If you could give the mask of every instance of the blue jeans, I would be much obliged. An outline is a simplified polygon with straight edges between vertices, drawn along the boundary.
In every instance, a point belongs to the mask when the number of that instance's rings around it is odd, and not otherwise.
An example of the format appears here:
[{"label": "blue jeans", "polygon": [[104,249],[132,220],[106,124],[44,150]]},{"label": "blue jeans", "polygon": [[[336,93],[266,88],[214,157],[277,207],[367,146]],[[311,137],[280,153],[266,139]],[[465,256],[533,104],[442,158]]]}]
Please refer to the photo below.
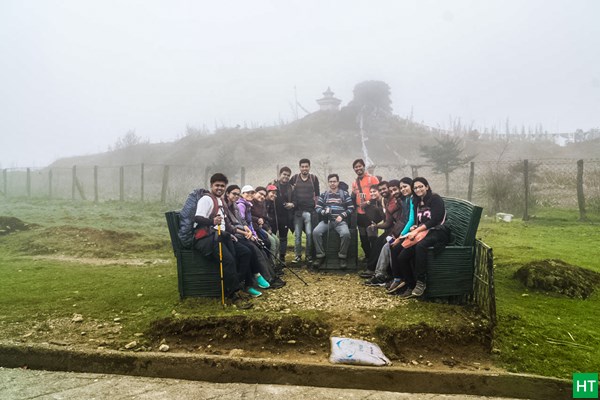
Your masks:
[{"label": "blue jeans", "polygon": [[301,243],[303,228],[306,235],[306,258],[312,257],[312,214],[307,211],[302,211],[300,216],[300,212],[294,214],[294,226],[295,242],[294,249],[296,257],[301,257],[302,253],[302,247]]}]

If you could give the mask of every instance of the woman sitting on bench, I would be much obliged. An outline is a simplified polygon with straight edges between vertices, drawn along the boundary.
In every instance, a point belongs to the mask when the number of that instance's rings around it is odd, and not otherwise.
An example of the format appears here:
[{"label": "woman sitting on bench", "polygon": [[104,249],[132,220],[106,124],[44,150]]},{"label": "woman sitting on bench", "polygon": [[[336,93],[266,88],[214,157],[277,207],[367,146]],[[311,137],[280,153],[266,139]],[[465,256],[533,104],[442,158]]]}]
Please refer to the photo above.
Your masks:
[{"label": "woman sitting on bench", "polygon": [[426,288],[427,256],[428,248],[432,247],[437,248],[445,246],[450,239],[449,230],[444,225],[446,213],[443,199],[437,194],[433,193],[427,180],[422,177],[418,177],[413,180],[412,186],[414,195],[413,197],[415,224],[402,242],[403,249],[397,257],[398,264],[393,265],[393,271],[394,280],[387,293],[396,294],[406,298],[422,296]]}]

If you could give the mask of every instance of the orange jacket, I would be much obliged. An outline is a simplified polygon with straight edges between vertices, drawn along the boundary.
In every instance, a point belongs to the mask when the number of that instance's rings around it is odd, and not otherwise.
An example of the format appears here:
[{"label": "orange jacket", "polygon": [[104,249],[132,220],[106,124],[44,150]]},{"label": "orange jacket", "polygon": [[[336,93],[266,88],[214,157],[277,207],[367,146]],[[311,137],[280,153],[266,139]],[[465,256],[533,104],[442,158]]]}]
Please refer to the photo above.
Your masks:
[{"label": "orange jacket", "polygon": [[[375,176],[371,176],[366,171],[360,180],[360,181],[358,177],[353,181],[352,186],[352,193],[356,203],[357,209],[358,214],[365,214],[364,209],[360,205],[371,199],[370,194],[370,188],[372,185],[379,184],[378,180]],[[360,187],[359,191],[358,182],[360,182]]]}]

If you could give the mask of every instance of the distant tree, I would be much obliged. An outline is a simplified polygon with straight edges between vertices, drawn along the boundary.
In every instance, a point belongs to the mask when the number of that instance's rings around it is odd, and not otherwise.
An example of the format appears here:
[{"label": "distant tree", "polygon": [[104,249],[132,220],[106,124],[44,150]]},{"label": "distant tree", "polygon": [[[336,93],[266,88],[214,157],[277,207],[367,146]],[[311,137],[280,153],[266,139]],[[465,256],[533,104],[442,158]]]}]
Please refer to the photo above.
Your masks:
[{"label": "distant tree", "polygon": [[119,150],[123,149],[139,144],[144,143],[143,139],[135,133],[135,128],[134,130],[130,130],[125,134],[121,137],[119,137],[112,148],[109,145],[109,150]]},{"label": "distant tree", "polygon": [[377,122],[380,122],[392,114],[392,109],[390,95],[391,91],[389,85],[382,81],[366,81],[356,84],[353,91],[353,98],[347,105],[340,110],[340,120],[344,128],[356,129],[359,113],[363,118],[364,122],[372,129],[377,127]]},{"label": "distant tree", "polygon": [[449,195],[449,175],[456,169],[465,165],[474,159],[476,155],[467,156],[463,156],[464,148],[461,139],[457,137],[453,137],[446,135],[441,138],[435,138],[436,144],[431,146],[421,145],[420,147],[421,155],[429,162],[433,165],[433,170],[435,173],[444,174],[446,184],[445,193]]},{"label": "distant tree", "polygon": [[392,113],[391,101],[390,97],[391,91],[389,85],[382,81],[376,81],[372,80],[362,82],[355,85],[353,92],[353,100],[349,103],[349,107],[361,109],[364,107],[369,111],[381,111],[387,114]]}]

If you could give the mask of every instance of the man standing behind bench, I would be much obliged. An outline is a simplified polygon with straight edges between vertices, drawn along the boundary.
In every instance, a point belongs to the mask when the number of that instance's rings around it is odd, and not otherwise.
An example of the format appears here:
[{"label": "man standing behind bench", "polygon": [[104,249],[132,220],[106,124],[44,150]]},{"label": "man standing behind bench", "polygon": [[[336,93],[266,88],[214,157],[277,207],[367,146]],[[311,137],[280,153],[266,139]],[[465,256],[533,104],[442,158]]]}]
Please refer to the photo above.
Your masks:
[{"label": "man standing behind bench", "polygon": [[[249,308],[253,305],[245,300],[247,299],[242,290],[241,277],[246,276],[249,271],[238,271],[235,259],[235,253],[233,241],[237,239],[230,233],[235,231],[235,227],[226,219],[222,197],[228,183],[227,177],[221,173],[216,173],[210,177],[210,194],[201,197],[197,206],[195,220],[195,242],[194,247],[204,255],[220,262],[219,240],[222,244],[221,248],[224,288],[226,297],[239,308]],[[219,238],[217,229],[219,225],[221,234]]]},{"label": "man standing behind bench", "polygon": [[317,201],[316,212],[324,218],[313,231],[313,238],[316,251],[316,259],[313,265],[318,268],[322,265],[326,255],[323,245],[323,236],[328,230],[332,228],[336,230],[340,237],[340,248],[338,254],[340,261],[340,268],[343,269],[347,267],[347,254],[351,238],[347,222],[354,209],[352,198],[346,191],[339,189],[339,176],[331,173],[328,177],[329,190],[321,194]]}]

